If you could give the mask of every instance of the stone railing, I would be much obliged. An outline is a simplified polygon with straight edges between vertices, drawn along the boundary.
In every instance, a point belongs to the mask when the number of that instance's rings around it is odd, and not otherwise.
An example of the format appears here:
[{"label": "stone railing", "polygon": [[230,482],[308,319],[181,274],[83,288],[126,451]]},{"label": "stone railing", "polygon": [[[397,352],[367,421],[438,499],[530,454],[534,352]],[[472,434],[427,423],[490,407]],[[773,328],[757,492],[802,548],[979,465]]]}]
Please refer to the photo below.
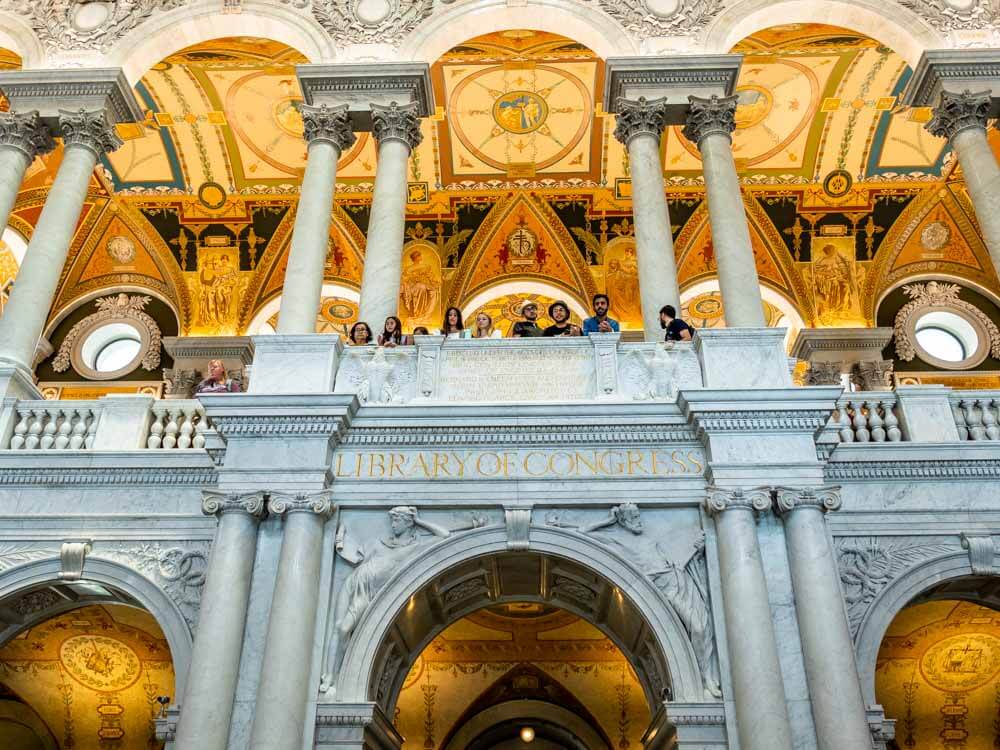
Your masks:
[{"label": "stone railing", "polygon": [[1000,439],[1000,391],[957,391],[948,395],[960,440],[989,441]]},{"label": "stone railing", "polygon": [[832,414],[826,431],[832,438],[829,442],[840,443],[866,443],[901,442],[907,439],[900,425],[897,394],[891,392],[864,392],[846,393],[837,401],[837,407]]},{"label": "stone railing", "polygon": [[152,406],[152,418],[145,447],[152,449],[191,448],[205,448],[206,438],[202,431],[206,425],[203,405],[198,400],[166,400],[155,402]]},{"label": "stone railing", "polygon": [[74,401],[62,402],[33,400],[29,401],[18,401],[15,407],[16,422],[7,447],[14,450],[78,450],[92,448],[102,408],[101,401]]},{"label": "stone railing", "polygon": [[362,404],[400,405],[414,403],[561,401],[592,400],[625,401],[674,400],[679,389],[703,386],[699,360],[691,344],[620,343],[618,333],[572,338],[485,340],[446,340],[441,336],[418,336],[416,345],[389,349],[378,347],[347,347],[340,355],[333,392],[356,394]]}]

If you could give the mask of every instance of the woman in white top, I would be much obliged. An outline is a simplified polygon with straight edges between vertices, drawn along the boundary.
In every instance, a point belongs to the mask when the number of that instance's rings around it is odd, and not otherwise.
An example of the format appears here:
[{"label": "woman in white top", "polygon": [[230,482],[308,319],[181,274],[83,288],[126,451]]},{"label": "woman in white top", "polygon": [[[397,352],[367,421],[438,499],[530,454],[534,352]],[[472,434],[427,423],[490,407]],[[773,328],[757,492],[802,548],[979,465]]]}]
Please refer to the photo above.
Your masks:
[{"label": "woman in white top", "polygon": [[446,310],[442,327],[439,331],[439,335],[443,335],[448,339],[464,339],[471,338],[472,331],[464,329],[461,312],[457,307],[450,307]]},{"label": "woman in white top", "polygon": [[476,324],[472,334],[472,338],[488,338],[499,339],[504,337],[500,330],[494,328],[492,318],[484,312],[480,312],[476,317]]}]

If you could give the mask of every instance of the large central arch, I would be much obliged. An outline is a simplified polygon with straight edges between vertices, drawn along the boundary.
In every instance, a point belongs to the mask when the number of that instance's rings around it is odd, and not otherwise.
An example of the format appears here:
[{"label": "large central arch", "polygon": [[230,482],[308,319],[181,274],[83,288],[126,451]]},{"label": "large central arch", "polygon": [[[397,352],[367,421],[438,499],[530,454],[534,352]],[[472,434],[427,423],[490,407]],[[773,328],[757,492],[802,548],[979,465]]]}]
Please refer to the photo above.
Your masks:
[{"label": "large central arch", "polygon": [[[694,702],[705,701],[702,679],[691,642],[679,619],[652,582],[623,557],[581,534],[552,527],[531,527],[528,549],[511,549],[505,526],[491,526],[463,533],[426,548],[394,575],[372,602],[353,633],[337,678],[336,701],[353,703],[375,701],[390,715],[406,674],[423,648],[451,623],[488,603],[531,600],[548,601],[581,617],[602,630],[631,661],[653,709],[665,699]],[[495,566],[520,557],[536,557],[540,565],[561,565],[567,596],[543,588],[537,596],[507,596],[489,581],[498,577]],[[584,589],[591,585],[580,577],[588,575],[600,590],[591,589],[595,604],[605,597],[601,608],[580,606],[590,598]],[[453,606],[440,606],[451,597]],[[583,586],[574,591],[573,582]]]}]

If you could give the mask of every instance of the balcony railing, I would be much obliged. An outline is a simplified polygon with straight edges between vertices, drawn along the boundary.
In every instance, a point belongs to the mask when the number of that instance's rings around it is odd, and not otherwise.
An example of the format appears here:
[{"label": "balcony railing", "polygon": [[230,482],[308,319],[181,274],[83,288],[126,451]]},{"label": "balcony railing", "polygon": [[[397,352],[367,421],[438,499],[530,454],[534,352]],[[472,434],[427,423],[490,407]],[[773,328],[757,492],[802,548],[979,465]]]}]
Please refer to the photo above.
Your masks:
[{"label": "balcony railing", "polygon": [[991,441],[1000,439],[1000,391],[959,391],[950,394],[949,398],[960,440],[981,441]]}]

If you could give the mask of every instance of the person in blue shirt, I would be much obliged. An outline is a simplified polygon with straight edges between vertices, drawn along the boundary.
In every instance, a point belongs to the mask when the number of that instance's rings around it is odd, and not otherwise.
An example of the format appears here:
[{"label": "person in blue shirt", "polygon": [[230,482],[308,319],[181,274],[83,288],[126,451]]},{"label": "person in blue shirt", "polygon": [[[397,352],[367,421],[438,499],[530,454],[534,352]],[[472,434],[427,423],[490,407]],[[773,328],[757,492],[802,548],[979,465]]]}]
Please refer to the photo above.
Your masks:
[{"label": "person in blue shirt", "polygon": [[620,328],[618,321],[608,317],[608,313],[610,305],[609,297],[606,294],[600,293],[594,296],[592,300],[592,305],[595,315],[584,320],[583,325],[583,334],[588,335],[592,333],[599,333],[618,332]]}]

